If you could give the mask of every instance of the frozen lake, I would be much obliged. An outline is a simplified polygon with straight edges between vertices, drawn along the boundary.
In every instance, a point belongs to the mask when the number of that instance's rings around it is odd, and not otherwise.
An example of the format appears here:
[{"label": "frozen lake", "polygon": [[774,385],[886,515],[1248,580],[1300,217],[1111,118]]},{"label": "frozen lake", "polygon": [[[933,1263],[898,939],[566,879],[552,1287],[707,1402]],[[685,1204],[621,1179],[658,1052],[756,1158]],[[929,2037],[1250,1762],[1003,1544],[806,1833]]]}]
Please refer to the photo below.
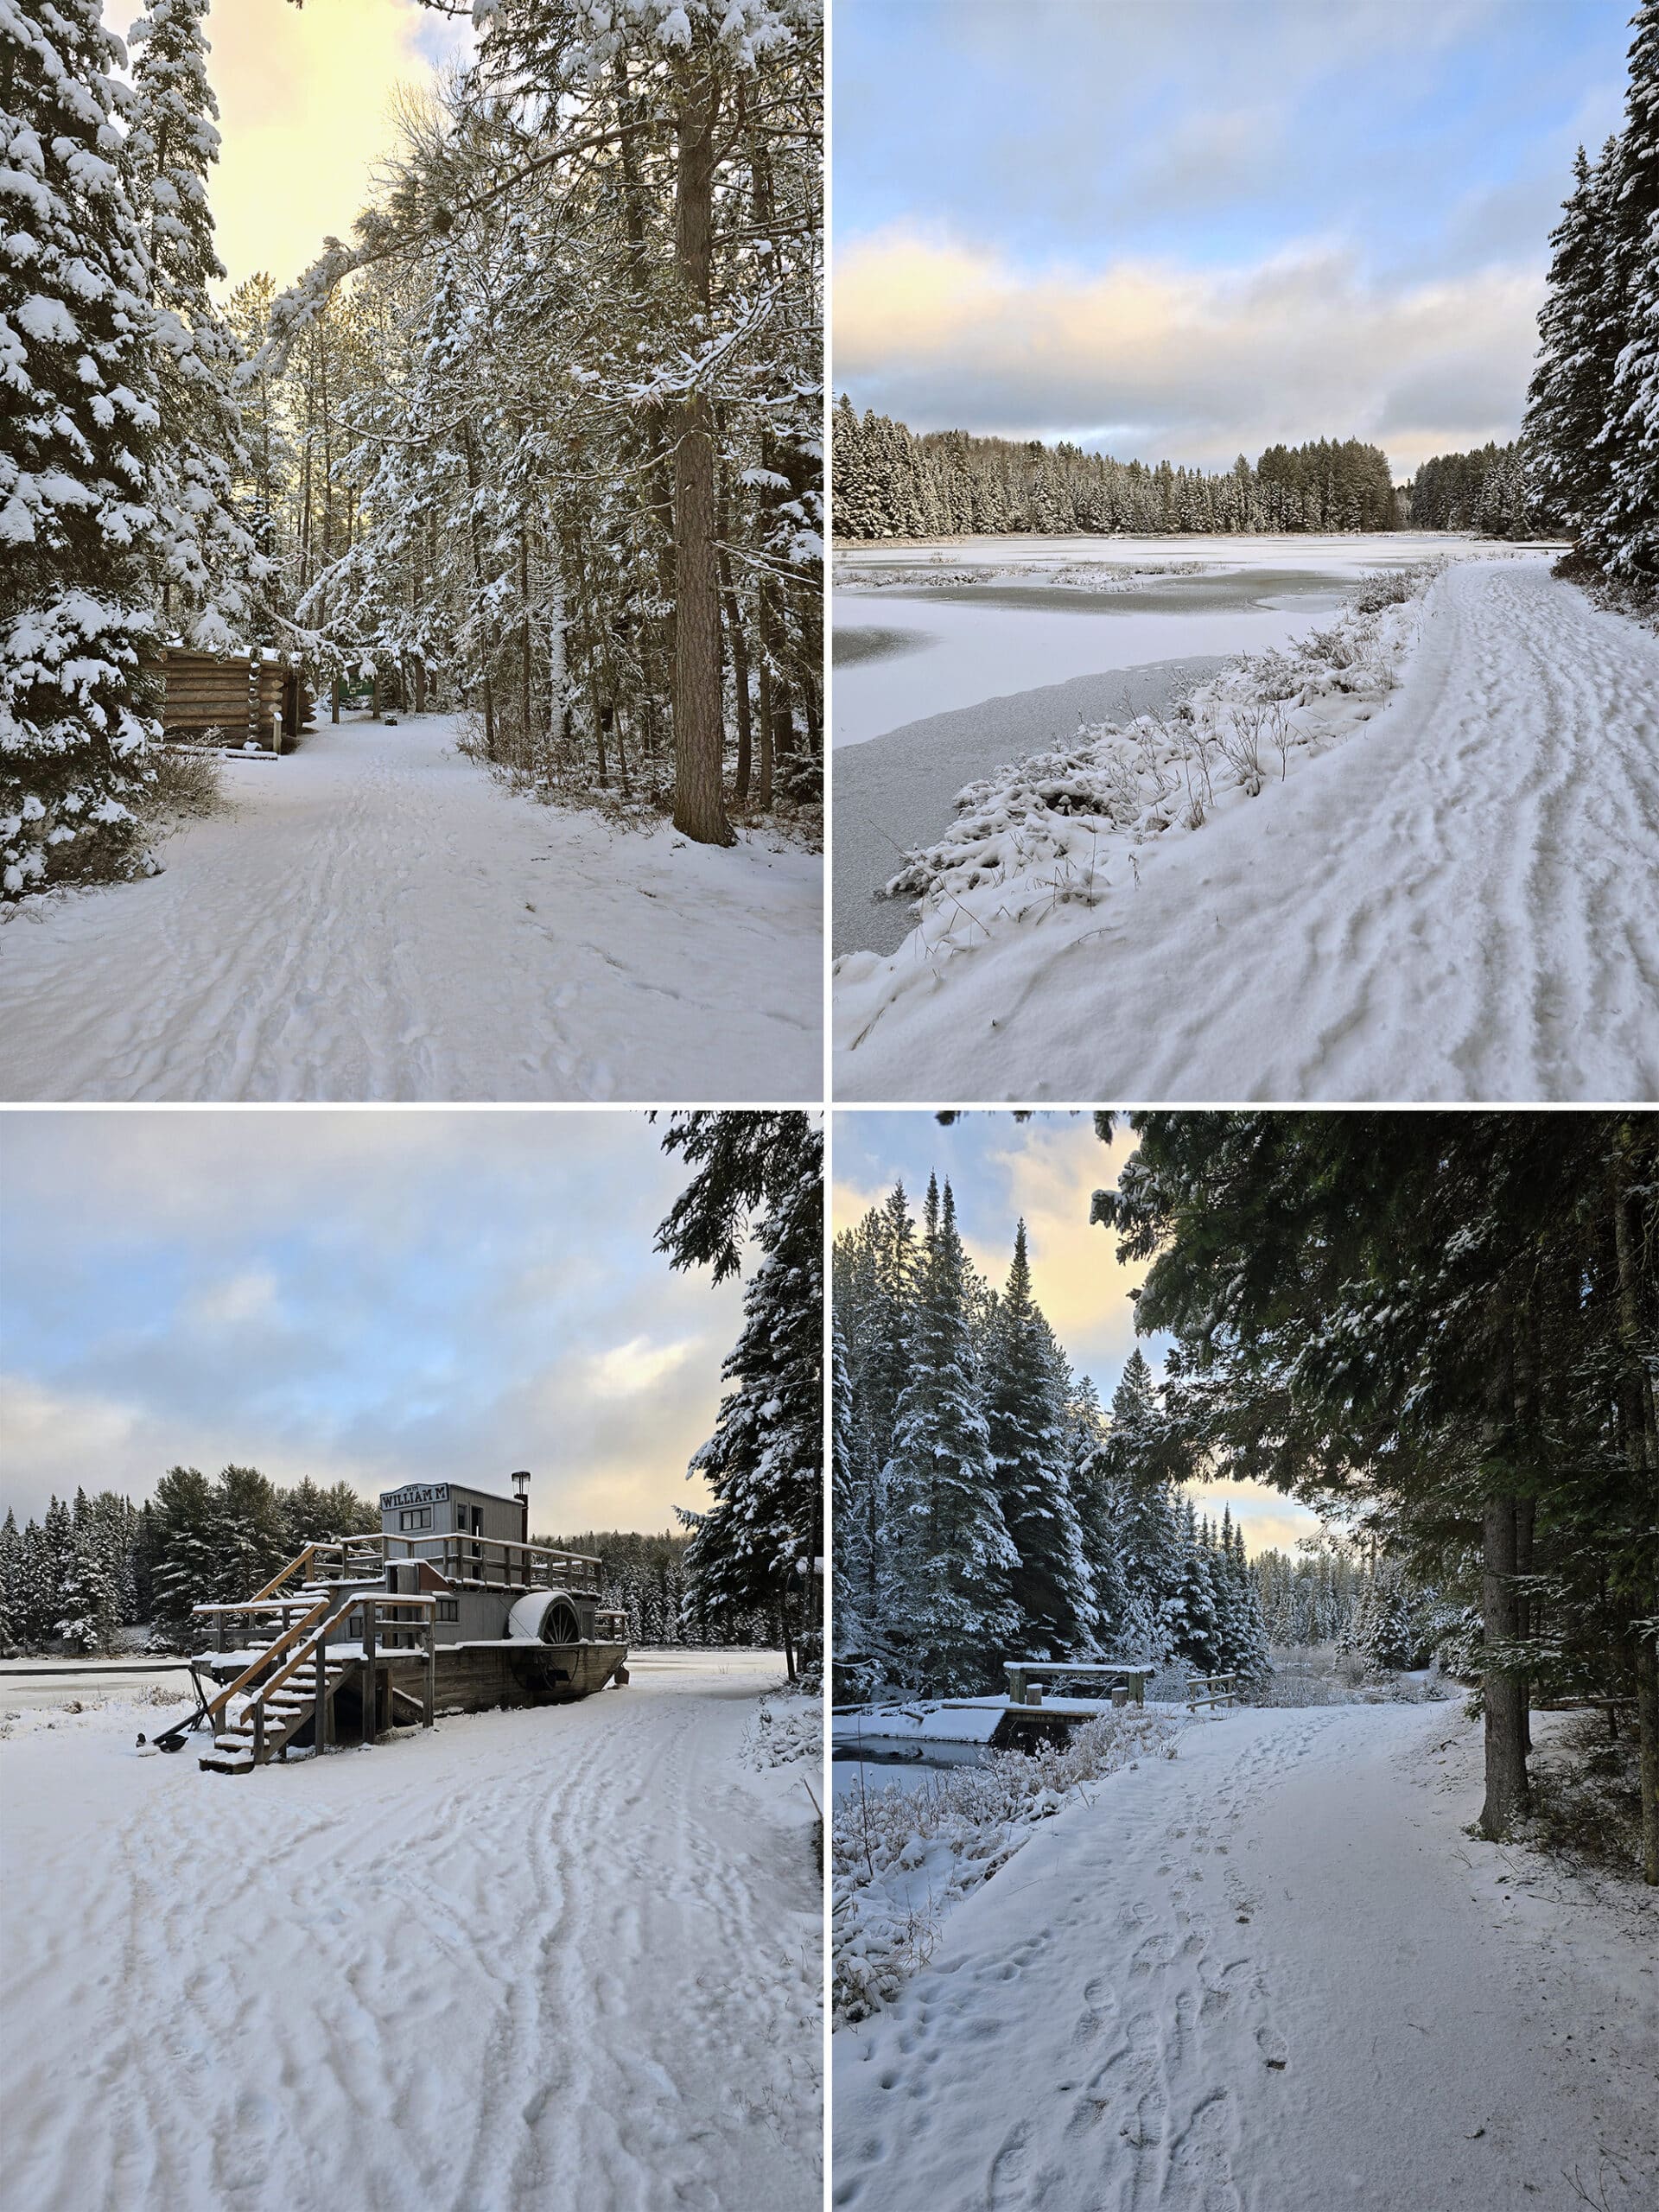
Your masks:
[{"label": "frozen lake", "polygon": [[864,743],[924,717],[1086,676],[1107,676],[1132,667],[1270,649],[1306,632],[1363,574],[1452,551],[1461,542],[1436,532],[1239,538],[988,538],[893,546],[862,545],[837,551],[832,604],[836,671],[833,740],[837,747]]},{"label": "frozen lake", "polygon": [[948,827],[957,791],[1002,764],[1071,741],[1080,722],[1167,715],[1179,700],[1236,655],[1284,645],[1315,629],[1365,573],[1479,549],[1481,542],[1449,534],[1402,531],[1365,535],[1150,538],[1003,537],[844,548],[836,554],[835,579],[833,951],[896,951],[912,925],[907,904],[876,897],[907,849],[931,842]]}]

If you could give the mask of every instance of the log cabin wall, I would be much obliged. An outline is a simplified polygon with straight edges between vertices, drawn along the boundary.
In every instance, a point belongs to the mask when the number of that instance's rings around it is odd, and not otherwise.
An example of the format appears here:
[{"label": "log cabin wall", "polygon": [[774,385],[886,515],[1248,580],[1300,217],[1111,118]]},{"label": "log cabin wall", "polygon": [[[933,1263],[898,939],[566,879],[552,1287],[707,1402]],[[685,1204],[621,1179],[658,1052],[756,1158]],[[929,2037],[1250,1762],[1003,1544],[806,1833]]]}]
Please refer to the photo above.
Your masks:
[{"label": "log cabin wall", "polygon": [[291,746],[310,718],[312,696],[299,668],[285,659],[211,654],[168,647],[148,664],[161,677],[163,694],[160,710],[164,738],[187,742],[222,744],[238,749],[251,743],[268,750],[276,750],[276,719],[281,715],[283,749]]}]

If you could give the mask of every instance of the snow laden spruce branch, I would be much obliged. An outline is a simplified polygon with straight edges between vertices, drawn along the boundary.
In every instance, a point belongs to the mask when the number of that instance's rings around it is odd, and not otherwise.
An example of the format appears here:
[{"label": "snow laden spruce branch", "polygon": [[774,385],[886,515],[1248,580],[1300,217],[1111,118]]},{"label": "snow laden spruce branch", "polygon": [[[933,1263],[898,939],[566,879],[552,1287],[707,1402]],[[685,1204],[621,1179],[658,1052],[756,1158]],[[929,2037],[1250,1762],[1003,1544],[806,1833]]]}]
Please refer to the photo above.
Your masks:
[{"label": "snow laden spruce branch", "polygon": [[949,1909],[1007,1864],[1040,1825],[1074,1802],[1092,1802],[1092,1786],[1147,1759],[1175,1758],[1182,1717],[1116,1711],[1080,1724],[1065,1745],[1044,1746],[1033,1753],[987,1751],[981,1764],[931,1777],[918,1787],[868,1784],[866,1768],[836,1807],[831,1840],[833,2003],[836,2024],[856,2023],[891,2001],[909,1975],[928,1962]]},{"label": "snow laden spruce branch", "polygon": [[208,0],[158,0],[135,30],[131,82],[117,80],[126,51],[103,27],[95,0],[4,0],[0,8],[0,196],[11,210],[0,316],[0,893],[10,899],[54,883],[130,875],[150,868],[141,826],[159,728],[147,657],[170,636],[214,651],[254,622],[270,574],[238,496],[245,463],[227,384],[236,350],[208,289],[224,273],[213,251],[205,181],[219,146],[200,24]]}]

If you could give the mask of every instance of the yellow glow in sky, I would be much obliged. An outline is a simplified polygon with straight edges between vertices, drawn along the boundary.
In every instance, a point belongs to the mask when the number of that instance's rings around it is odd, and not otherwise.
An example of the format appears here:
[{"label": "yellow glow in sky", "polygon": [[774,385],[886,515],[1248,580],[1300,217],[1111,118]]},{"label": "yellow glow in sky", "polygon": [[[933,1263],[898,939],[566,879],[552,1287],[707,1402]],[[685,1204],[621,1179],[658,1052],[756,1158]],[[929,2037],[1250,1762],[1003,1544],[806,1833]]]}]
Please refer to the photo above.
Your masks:
[{"label": "yellow glow in sky", "polygon": [[[388,105],[395,86],[431,82],[430,53],[463,51],[470,31],[408,0],[310,0],[300,10],[286,0],[218,0],[207,21],[209,78],[219,104],[222,155],[208,182],[219,251],[232,286],[261,270],[285,287],[316,257],[327,234],[350,240],[352,221],[369,196],[371,169],[389,144]],[[105,22],[124,38],[143,12],[141,0],[105,0]]]}]

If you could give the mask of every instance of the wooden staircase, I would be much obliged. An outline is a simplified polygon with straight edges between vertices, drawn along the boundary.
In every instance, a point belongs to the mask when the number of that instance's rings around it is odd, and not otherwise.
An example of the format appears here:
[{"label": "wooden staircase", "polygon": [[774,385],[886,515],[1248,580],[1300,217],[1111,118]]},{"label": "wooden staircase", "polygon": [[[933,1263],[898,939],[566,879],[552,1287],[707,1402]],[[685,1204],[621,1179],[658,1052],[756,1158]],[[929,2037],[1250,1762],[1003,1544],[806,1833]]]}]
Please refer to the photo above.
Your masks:
[{"label": "wooden staircase", "polygon": [[[198,1759],[203,1771],[243,1774],[285,1753],[308,1724],[314,1728],[312,1748],[319,1754],[335,1748],[332,1711],[336,1691],[351,1678],[362,1696],[362,1742],[372,1740],[384,1676],[387,1709],[395,1716],[399,1704],[414,1707],[423,1726],[433,1726],[434,1654],[431,1630],[433,1597],[393,1592],[373,1581],[333,1580],[295,1584],[280,1599],[264,1593],[243,1605],[199,1605],[195,1611],[208,1614],[280,1612],[285,1624],[267,1646],[204,1707],[202,1716],[214,1726],[213,1749]],[[404,1636],[417,1626],[423,1633],[422,1698],[411,1699],[391,1681],[387,1662],[413,1656],[378,1644],[377,1621]],[[364,1630],[364,1641],[340,1649],[329,1642],[354,1614]],[[285,1569],[277,1584],[287,1583],[310,1561],[309,1551]],[[230,1719],[232,1700],[245,1700],[238,1719]]]},{"label": "wooden staircase", "polygon": [[[281,1687],[267,1696],[257,1694],[240,1719],[227,1724],[214,1736],[213,1751],[201,1755],[198,1763],[204,1771],[233,1774],[249,1772],[263,1759],[283,1756],[297,1734],[317,1719],[317,1662],[315,1656],[289,1675]],[[330,1660],[324,1671],[323,1698],[328,1703],[340,1685],[361,1668],[356,1659]]]}]

